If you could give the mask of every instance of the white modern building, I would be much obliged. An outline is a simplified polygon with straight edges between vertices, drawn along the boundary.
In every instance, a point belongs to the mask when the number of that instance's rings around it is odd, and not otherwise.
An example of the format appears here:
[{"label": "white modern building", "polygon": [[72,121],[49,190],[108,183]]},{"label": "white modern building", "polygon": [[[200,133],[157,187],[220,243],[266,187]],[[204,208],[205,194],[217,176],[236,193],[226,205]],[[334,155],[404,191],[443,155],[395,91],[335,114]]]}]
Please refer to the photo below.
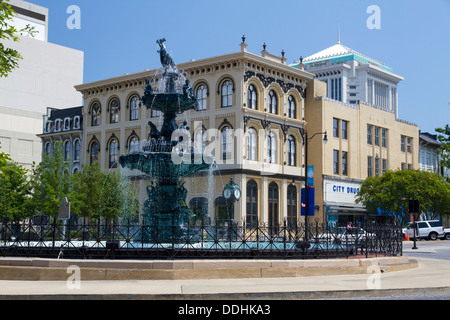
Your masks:
[{"label": "white modern building", "polygon": [[327,83],[327,97],[334,100],[349,104],[356,105],[360,102],[373,107],[394,113],[398,119],[398,84],[404,78],[393,73],[391,68],[387,66],[383,63],[353,50],[343,45],[340,42],[328,48],[309,56],[302,61],[304,65],[304,70],[312,73],[316,75],[316,79]]},{"label": "white modern building", "polygon": [[33,162],[39,163],[41,160],[42,146],[41,140],[36,135],[43,132],[42,123],[43,116],[47,113],[47,107],[62,109],[82,105],[82,95],[75,90],[74,86],[83,82],[83,70],[84,52],[54,44],[48,42],[48,22],[49,14],[48,9],[20,0],[10,0],[9,3],[17,14],[12,23],[18,30],[29,24],[38,32],[35,38],[19,35],[20,41],[16,42],[2,40],[3,44],[8,48],[16,49],[23,57],[19,62],[19,67],[15,69],[5,78],[0,78],[0,134],[1,150],[10,154],[13,159],[25,167],[30,168]]}]

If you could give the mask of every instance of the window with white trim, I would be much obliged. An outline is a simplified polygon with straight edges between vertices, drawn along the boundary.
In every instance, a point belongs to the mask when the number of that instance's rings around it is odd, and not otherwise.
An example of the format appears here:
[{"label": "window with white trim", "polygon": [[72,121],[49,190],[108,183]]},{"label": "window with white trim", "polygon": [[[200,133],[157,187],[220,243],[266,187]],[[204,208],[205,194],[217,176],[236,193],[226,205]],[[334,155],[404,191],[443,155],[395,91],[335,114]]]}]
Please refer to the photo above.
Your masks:
[{"label": "window with white trim", "polygon": [[221,90],[221,98],[222,103],[221,106],[224,107],[231,107],[232,105],[233,85],[231,81],[230,80],[226,80],[222,85]]},{"label": "window with white trim", "polygon": [[268,163],[273,163],[273,164],[277,163],[277,136],[271,131],[268,136]]},{"label": "window with white trim", "polygon": [[257,161],[257,132],[254,128],[250,128],[248,129],[247,138],[247,158],[248,160]]},{"label": "window with white trim", "polygon": [[198,102],[198,106],[196,110],[199,111],[207,110],[207,90],[208,92],[206,85],[202,84],[197,88],[196,97]]}]

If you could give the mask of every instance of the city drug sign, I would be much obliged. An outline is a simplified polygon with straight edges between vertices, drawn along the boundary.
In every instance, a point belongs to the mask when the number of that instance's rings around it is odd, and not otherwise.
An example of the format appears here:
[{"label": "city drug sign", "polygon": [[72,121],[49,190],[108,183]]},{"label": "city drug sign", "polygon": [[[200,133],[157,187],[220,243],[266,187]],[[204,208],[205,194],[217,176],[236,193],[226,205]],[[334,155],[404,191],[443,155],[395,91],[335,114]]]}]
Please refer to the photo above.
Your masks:
[{"label": "city drug sign", "polygon": [[324,179],[324,200],[327,202],[333,202],[354,204],[356,196],[360,190],[361,184],[359,183],[343,181],[331,180]]}]

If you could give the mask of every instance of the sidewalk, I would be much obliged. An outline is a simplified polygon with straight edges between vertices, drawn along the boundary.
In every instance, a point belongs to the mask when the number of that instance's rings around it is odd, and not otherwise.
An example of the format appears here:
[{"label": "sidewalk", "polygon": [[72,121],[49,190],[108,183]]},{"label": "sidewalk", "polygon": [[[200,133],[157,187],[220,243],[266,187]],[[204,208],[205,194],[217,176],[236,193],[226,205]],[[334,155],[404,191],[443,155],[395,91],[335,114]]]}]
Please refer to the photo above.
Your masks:
[{"label": "sidewalk", "polygon": [[427,293],[445,293],[450,292],[450,260],[443,260],[418,258],[419,266],[413,269],[380,273],[308,276],[302,277],[225,279],[203,280],[127,280],[81,281],[77,283],[73,283],[66,281],[0,281],[0,299],[154,299],[204,299],[213,300],[244,299],[248,300],[261,299],[303,299],[342,298],[362,295],[367,296],[380,296],[396,294]]},{"label": "sidewalk", "polygon": [[408,253],[431,253],[436,252],[436,249],[430,248],[426,246],[421,245],[421,241],[416,241],[416,248],[418,249],[412,249],[414,242],[412,241],[404,241],[403,243],[404,245],[403,250],[403,254],[408,255]]}]

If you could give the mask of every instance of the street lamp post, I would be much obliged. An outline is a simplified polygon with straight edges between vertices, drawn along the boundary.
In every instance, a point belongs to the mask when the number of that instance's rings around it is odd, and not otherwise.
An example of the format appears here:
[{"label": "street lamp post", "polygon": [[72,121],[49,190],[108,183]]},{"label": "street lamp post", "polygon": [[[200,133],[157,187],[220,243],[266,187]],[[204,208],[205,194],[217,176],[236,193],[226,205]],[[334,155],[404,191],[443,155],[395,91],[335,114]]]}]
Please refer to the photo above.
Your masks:
[{"label": "street lamp post", "polygon": [[[313,134],[309,139],[308,137],[308,133],[306,129],[305,129],[301,132],[304,143],[305,151],[305,174],[308,170],[308,142],[313,139],[316,135],[324,135],[323,143],[326,144],[328,141],[327,135],[327,131]],[[308,201],[308,178],[306,173],[305,176],[305,240],[307,243],[308,239],[308,216],[309,212]]]},{"label": "street lamp post", "polygon": [[414,227],[413,232],[414,230],[413,236],[414,244],[412,248],[413,249],[418,249],[416,245],[417,229],[417,223],[419,211],[419,201],[414,199],[414,193],[413,195],[413,199],[409,201],[409,212],[412,213],[414,222]]}]

